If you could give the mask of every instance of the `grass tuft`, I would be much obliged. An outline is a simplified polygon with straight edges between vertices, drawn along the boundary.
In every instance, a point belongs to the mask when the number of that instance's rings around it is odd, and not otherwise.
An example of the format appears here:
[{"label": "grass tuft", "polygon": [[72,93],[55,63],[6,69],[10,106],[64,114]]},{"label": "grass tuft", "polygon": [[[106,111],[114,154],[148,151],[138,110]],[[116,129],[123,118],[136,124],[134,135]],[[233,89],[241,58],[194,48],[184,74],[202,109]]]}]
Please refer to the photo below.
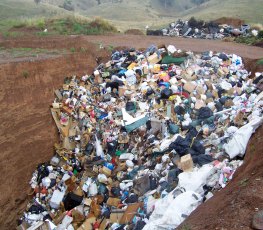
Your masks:
[{"label": "grass tuft", "polygon": [[259,60],[255,63],[258,65],[263,65],[263,58]]}]

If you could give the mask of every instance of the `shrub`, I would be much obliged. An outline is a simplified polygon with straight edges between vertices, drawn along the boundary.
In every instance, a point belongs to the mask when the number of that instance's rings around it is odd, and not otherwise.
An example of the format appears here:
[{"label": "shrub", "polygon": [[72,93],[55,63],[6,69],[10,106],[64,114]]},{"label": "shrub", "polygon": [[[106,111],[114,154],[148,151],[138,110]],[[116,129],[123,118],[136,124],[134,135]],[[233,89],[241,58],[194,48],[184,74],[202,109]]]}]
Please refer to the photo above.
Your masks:
[{"label": "shrub", "polygon": [[263,30],[261,30],[260,32],[259,30],[258,37],[259,38],[263,38]]},{"label": "shrub", "polygon": [[22,75],[24,78],[28,78],[29,74],[29,72],[28,71],[24,71],[23,70]]},{"label": "shrub", "polygon": [[261,59],[257,61],[256,64],[259,65],[263,65],[263,59]]},{"label": "shrub", "polygon": [[97,18],[95,19],[89,23],[89,26],[93,28],[98,28],[100,31],[105,32],[117,32],[117,31],[116,27],[111,24],[105,20],[104,20],[100,18]]}]

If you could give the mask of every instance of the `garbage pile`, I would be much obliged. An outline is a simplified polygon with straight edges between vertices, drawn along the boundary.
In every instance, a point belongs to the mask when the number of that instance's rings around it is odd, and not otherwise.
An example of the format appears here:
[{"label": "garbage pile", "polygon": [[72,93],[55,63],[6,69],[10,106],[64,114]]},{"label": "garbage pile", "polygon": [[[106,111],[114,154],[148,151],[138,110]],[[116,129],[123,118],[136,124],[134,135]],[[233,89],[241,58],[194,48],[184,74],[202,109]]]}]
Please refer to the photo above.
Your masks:
[{"label": "garbage pile", "polygon": [[249,25],[245,24],[240,27],[239,29],[227,24],[220,25],[214,22],[209,22],[199,21],[193,18],[188,21],[184,21],[180,19],[177,21],[172,23],[166,28],[158,30],[147,30],[147,35],[164,36],[171,36],[184,37],[204,39],[222,39],[226,37],[238,36],[242,35],[243,36],[249,36],[247,35],[258,36],[258,30],[251,30]]},{"label": "garbage pile", "polygon": [[17,229],[55,229],[59,230],[118,229],[174,229],[199,205],[212,197],[213,193],[225,187],[237,169],[242,163],[248,141],[254,130],[262,124],[263,93],[261,92],[263,73],[259,73],[253,78],[244,67],[240,56],[221,53],[205,52],[201,54],[195,54],[191,52],[183,52],[171,46],[158,48],[153,45],[143,52],[132,49],[113,52],[110,61],[97,67],[92,75],[66,77],[62,88],[55,91],[56,98],[51,107],[51,112],[59,132],[60,141],[54,145],[55,153],[50,161],[38,165],[30,182],[32,191],[28,194],[29,202]]}]

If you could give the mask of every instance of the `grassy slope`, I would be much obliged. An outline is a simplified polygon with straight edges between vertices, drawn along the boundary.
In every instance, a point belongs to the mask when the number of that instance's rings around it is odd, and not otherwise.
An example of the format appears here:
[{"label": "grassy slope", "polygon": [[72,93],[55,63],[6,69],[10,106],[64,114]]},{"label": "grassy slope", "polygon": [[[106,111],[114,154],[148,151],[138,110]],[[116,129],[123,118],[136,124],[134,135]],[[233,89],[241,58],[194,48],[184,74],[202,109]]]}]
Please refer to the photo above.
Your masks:
[{"label": "grassy slope", "polygon": [[184,18],[189,18],[190,15],[194,16],[201,19],[216,19],[222,17],[231,17],[244,19],[248,23],[263,23],[263,0],[219,0],[221,1],[215,0],[211,0],[210,2],[203,5],[194,9],[184,12]]},{"label": "grassy slope", "polygon": [[34,3],[34,0],[0,0],[0,20],[2,20],[10,18],[18,18],[25,17],[23,18],[32,17],[36,17],[43,16],[47,17],[56,15],[66,13],[66,11],[55,6],[54,6],[47,4],[40,4],[38,5]]},{"label": "grassy slope", "polygon": [[[125,0],[121,3],[105,3],[106,0],[100,5],[94,5],[94,0],[73,0],[76,11],[84,15],[91,17],[99,16],[108,19],[121,29],[130,28],[136,28],[143,29],[146,25],[150,25],[152,27],[157,27],[160,25],[164,25],[179,18],[183,18],[188,19],[193,16],[198,18],[207,20],[216,19],[224,16],[244,19],[247,23],[263,23],[263,0],[211,0],[197,7],[189,0],[174,0],[174,4],[166,10],[162,8],[158,0],[147,0],[143,1],[139,0]],[[84,11],[80,8],[86,9]]]},{"label": "grassy slope", "polygon": [[[102,0],[102,4],[98,6],[95,0],[72,0],[75,7],[75,14],[77,13],[89,18],[100,17],[107,19],[118,27],[122,31],[133,28],[144,29],[147,24],[152,28],[157,28],[163,25],[165,25],[180,18],[188,19],[192,16],[207,20],[214,19],[225,16],[230,17],[236,17],[244,19],[249,23],[252,22],[256,22],[263,23],[263,0],[211,0],[203,5],[186,10],[185,9],[193,6],[190,0],[174,0],[175,2],[169,11],[162,8],[160,8],[159,0],[147,0],[143,1],[139,0],[125,0],[121,3],[113,3]],[[43,4],[36,5],[33,0],[0,0],[0,30],[5,26],[11,26],[13,21],[8,19],[13,18],[17,19],[31,17],[50,17],[60,15],[71,15],[74,13],[63,10],[57,6],[62,4],[64,0],[41,0],[45,3]],[[49,3],[47,2],[55,4],[53,5],[47,4]],[[7,19],[10,22],[6,23]]]},{"label": "grassy slope", "polygon": [[36,5],[33,0],[0,0],[0,31],[5,31],[14,26],[26,20],[28,25],[29,23],[30,25],[30,21],[34,22],[36,19],[53,17],[55,16],[62,15],[66,16],[70,15],[68,12],[55,6],[54,6],[47,4],[42,4]]}]

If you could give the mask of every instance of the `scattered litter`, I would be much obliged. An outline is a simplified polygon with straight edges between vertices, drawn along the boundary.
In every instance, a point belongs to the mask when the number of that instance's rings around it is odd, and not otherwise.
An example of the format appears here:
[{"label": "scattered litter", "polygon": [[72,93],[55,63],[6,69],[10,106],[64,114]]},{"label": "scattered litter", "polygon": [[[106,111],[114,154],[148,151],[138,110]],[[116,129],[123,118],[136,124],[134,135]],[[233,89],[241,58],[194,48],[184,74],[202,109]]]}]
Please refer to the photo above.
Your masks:
[{"label": "scattered litter", "polygon": [[[54,155],[50,161],[39,164],[30,181],[31,190],[27,207],[19,222],[17,229],[66,229],[70,230],[105,229],[145,229],[174,229],[202,203],[211,198],[215,192],[225,187],[232,178],[237,168],[242,165],[247,144],[252,134],[262,123],[262,113],[263,97],[258,84],[263,77],[263,73],[256,73],[255,77],[244,69],[242,58],[234,54],[206,52],[199,54],[182,51],[173,46],[159,47],[151,46],[144,52],[132,50],[113,51],[111,60],[107,63],[99,65],[92,74],[79,78],[75,76],[65,78],[63,86],[55,91],[56,97],[51,106],[51,113],[59,132],[60,140],[54,146]],[[188,37],[191,32],[184,22],[180,22],[181,33]],[[172,29],[179,29],[178,24],[174,24]]]},{"label": "scattered litter", "polygon": [[[206,39],[222,39],[227,37],[246,36],[252,36],[257,37],[259,31],[255,29],[251,30],[250,26],[246,24],[242,25],[238,28],[236,28],[230,25],[224,24],[219,24],[213,21],[209,22],[205,22],[201,20],[197,20],[194,18],[192,18],[187,21],[184,21],[180,19],[178,21],[170,23],[168,27],[163,29],[155,30],[146,29],[146,35],[163,36],[171,36],[191,38]],[[167,48],[169,52],[169,47],[167,47]]]}]

